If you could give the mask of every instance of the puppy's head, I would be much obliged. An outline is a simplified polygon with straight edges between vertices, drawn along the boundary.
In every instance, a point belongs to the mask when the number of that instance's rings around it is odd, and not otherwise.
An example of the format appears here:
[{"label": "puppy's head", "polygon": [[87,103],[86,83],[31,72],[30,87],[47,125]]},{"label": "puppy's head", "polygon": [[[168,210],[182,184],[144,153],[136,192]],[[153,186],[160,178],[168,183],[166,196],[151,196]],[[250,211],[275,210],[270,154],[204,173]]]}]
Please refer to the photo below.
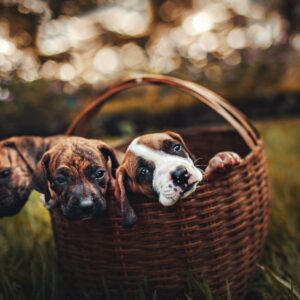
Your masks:
[{"label": "puppy's head", "polygon": [[[113,151],[109,146],[102,142],[94,140],[88,140],[76,137],[70,137],[63,142],[55,146],[45,153],[38,164],[33,181],[36,189],[45,195],[45,200],[47,204],[51,200],[52,205],[60,207],[64,215],[69,219],[76,220],[95,217],[101,214],[106,208],[106,201],[105,196],[110,183],[111,177],[115,175],[115,169],[119,166]],[[109,159],[112,161],[108,164]]]},{"label": "puppy's head", "polygon": [[31,191],[31,186],[33,171],[36,165],[38,159],[41,155],[41,148],[43,143],[42,138],[34,137],[13,137],[0,142],[0,217],[14,215],[18,213],[26,202]]},{"label": "puppy's head", "polygon": [[121,165],[117,171],[117,186],[115,190],[116,198],[121,200],[121,204],[123,216],[123,225],[127,227],[131,226],[137,219],[126,197],[126,191],[129,190],[134,193],[139,193],[151,197],[157,197],[160,203],[164,206],[170,206],[176,203],[180,199],[186,197],[194,191],[197,185],[202,179],[202,172],[193,164],[192,155],[180,135],[176,133],[168,131],[169,132],[150,134],[138,137],[130,144]]}]

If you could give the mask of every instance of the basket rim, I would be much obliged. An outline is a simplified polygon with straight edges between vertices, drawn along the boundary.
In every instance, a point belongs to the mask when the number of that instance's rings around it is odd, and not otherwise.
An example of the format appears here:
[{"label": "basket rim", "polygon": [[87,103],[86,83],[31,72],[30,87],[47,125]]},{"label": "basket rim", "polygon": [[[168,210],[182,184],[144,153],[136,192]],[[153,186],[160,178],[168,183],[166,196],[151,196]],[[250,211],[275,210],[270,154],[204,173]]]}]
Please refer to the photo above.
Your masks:
[{"label": "basket rim", "polygon": [[[264,147],[264,143],[263,139],[259,136],[257,140],[257,143],[253,149],[249,149],[249,154],[248,152],[246,156],[244,156],[242,161],[239,166],[240,166],[244,165],[246,160],[250,160],[250,155],[254,153],[256,153],[260,151],[260,149]],[[214,126],[206,127],[201,127],[201,129],[205,129],[208,128],[213,130],[214,131],[220,132],[221,131],[226,132],[230,130],[234,131],[232,127],[229,125],[216,125],[218,126],[212,125]],[[115,148],[117,149],[124,146],[125,145],[130,143],[134,138],[135,137],[126,137],[123,139],[119,140],[115,142],[114,147]],[[197,126],[188,127],[182,128],[184,129],[178,129],[179,133],[186,131],[186,132],[194,129],[199,129],[199,125],[195,125]]]},{"label": "basket rim", "polygon": [[254,148],[260,136],[257,130],[247,117],[229,102],[214,92],[196,83],[179,79],[174,77],[163,75],[154,75],[142,75],[137,77],[133,77],[116,83],[110,86],[97,98],[91,103],[80,113],[77,116],[66,131],[66,135],[71,135],[77,130],[81,131],[80,135],[85,131],[88,124],[89,119],[93,118],[106,102],[113,96],[121,92],[121,91],[148,84],[156,84],[165,85],[176,88],[191,95],[196,99],[212,109],[214,111],[221,116],[238,132],[240,136],[245,142],[250,149]]}]

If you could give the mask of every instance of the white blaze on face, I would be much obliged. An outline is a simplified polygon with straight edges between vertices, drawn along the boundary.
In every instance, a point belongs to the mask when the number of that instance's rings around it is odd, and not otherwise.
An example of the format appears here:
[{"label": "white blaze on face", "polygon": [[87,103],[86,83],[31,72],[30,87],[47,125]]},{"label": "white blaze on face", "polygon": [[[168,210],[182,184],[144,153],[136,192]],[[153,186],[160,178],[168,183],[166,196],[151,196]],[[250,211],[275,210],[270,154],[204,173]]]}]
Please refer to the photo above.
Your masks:
[{"label": "white blaze on face", "polygon": [[[131,151],[133,153],[138,157],[145,159],[147,161],[152,162],[155,166],[153,176],[153,180],[152,184],[154,189],[159,195],[159,202],[164,206],[171,206],[177,202],[180,198],[184,198],[191,194],[196,189],[197,185],[203,178],[201,171],[195,167],[192,160],[188,157],[186,158],[175,155],[172,155],[159,150],[155,150],[147,146],[142,144],[138,144],[138,139],[135,139],[129,146],[127,151]],[[189,191],[185,191],[179,186],[174,184],[172,178],[171,173],[175,171],[177,167],[185,167],[190,176],[187,183],[190,187]]]}]

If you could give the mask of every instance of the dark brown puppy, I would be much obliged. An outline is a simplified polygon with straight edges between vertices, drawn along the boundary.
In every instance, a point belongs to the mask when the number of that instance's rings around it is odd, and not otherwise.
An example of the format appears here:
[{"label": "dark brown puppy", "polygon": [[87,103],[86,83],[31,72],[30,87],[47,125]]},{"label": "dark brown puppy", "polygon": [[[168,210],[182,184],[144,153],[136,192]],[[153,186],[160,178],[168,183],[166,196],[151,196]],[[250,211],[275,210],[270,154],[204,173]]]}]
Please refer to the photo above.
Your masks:
[{"label": "dark brown puppy", "polygon": [[68,219],[75,220],[97,217],[106,209],[106,193],[117,168],[119,164],[114,153],[113,149],[103,142],[96,140],[89,140],[77,137],[70,137],[53,147],[44,154],[36,169],[34,177],[34,187],[45,196],[45,201],[49,208],[60,207],[63,213]]},{"label": "dark brown puppy", "polygon": [[194,192],[198,184],[203,178],[203,173],[206,178],[212,178],[216,172],[223,172],[232,168],[240,163],[241,159],[237,154],[230,152],[225,152],[217,154],[210,162],[205,172],[199,169],[194,165],[193,156],[180,135],[174,132],[167,132],[143,135],[131,142],[117,171],[117,177],[115,189],[115,197],[119,200],[121,209],[124,227],[130,227],[137,221],[137,217],[127,198],[127,192],[142,194],[149,197],[155,197],[164,206],[172,206],[180,199],[184,198]]},{"label": "dark brown puppy", "polygon": [[13,137],[0,142],[0,217],[16,215],[19,212],[26,202],[32,189],[32,178],[35,167],[45,151],[51,147],[54,144],[63,138],[63,136],[57,136],[46,138],[31,136],[26,136],[22,137]]}]

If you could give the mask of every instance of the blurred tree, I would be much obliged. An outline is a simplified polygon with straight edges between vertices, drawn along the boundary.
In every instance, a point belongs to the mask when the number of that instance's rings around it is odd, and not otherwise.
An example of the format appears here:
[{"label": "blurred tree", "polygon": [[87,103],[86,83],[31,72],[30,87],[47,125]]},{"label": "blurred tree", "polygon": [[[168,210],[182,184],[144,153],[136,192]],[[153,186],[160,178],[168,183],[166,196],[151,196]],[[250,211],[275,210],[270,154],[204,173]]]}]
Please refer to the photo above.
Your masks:
[{"label": "blurred tree", "polygon": [[279,9],[282,13],[282,14],[288,21],[289,22],[288,27],[288,32],[291,36],[291,34],[300,30],[300,4],[298,0],[281,0],[279,3]]},{"label": "blurred tree", "polygon": [[[234,0],[228,1],[200,0],[32,0],[0,0],[0,136],[7,136],[16,133],[50,134],[62,132],[72,117],[86,102],[82,99],[95,97],[104,86],[120,78],[138,72],[166,73],[199,82],[232,99],[252,100],[267,95],[293,91],[299,93],[300,67],[299,57],[300,45],[300,5],[298,0]],[[154,96],[146,93],[143,97],[149,98]],[[149,113],[149,120],[154,117]],[[105,126],[110,127],[108,122]]]},{"label": "blurred tree", "polygon": [[72,99],[68,101],[68,97],[57,90],[57,91],[47,83],[43,81],[39,81],[26,85],[19,83],[13,84],[10,88],[13,92],[14,101],[0,103],[0,138],[10,137],[12,134],[31,135],[44,135],[59,134],[63,133],[70,121],[68,111],[71,108],[67,107]]}]

